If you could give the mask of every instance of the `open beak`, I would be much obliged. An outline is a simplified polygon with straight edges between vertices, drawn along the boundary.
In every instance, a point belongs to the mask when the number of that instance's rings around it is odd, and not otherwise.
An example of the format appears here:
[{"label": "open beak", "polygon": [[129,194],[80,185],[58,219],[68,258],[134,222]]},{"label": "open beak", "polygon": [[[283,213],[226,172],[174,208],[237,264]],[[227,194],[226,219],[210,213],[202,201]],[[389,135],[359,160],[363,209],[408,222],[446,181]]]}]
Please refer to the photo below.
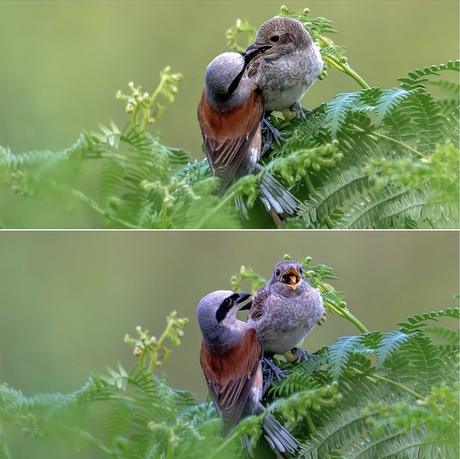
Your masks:
[{"label": "open beak", "polygon": [[[244,303],[247,299],[251,297],[251,294],[245,293],[241,293],[240,292],[239,297],[237,300],[238,303]],[[239,309],[239,311],[244,310],[248,310],[251,308],[252,304],[252,300],[251,300],[242,305]]]},{"label": "open beak", "polygon": [[[252,295],[248,293],[240,292],[242,293],[235,293],[234,296],[234,301],[235,301],[239,304],[243,303],[251,297]],[[239,310],[250,309],[252,302],[252,300],[240,306]]]},{"label": "open beak", "polygon": [[251,295],[250,293],[246,293],[242,292],[240,293],[236,293],[237,296],[236,301],[238,304],[242,303],[247,300],[247,299],[251,297]]},{"label": "open beak", "polygon": [[294,289],[296,289],[298,285],[302,280],[302,276],[293,268],[291,268],[283,274],[280,278],[280,282],[281,282],[285,284]]}]

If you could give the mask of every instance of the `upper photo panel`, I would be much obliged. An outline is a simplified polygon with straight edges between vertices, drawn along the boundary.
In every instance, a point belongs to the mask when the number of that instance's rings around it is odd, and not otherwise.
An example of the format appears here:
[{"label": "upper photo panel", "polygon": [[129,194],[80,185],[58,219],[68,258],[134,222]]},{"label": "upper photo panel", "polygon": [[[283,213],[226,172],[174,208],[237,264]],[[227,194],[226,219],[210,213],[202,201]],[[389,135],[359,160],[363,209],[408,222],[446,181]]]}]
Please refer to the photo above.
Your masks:
[{"label": "upper photo panel", "polygon": [[46,1],[0,2],[0,47],[2,62],[0,129],[0,228],[177,229],[459,229],[459,115],[458,2],[453,0],[349,1],[163,1],[52,2]]}]

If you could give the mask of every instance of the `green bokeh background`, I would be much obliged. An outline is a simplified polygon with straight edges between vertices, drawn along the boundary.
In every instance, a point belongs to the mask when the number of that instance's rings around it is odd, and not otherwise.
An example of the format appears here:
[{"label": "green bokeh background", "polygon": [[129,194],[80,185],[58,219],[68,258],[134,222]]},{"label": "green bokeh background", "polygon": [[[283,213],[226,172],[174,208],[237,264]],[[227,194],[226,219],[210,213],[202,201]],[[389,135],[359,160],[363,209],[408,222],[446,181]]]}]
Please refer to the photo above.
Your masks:
[{"label": "green bokeh background", "polygon": [[[166,315],[173,310],[190,319],[182,344],[157,374],[166,373],[172,387],[191,390],[203,401],[205,394],[205,384],[198,361],[200,334],[195,317],[196,306],[201,297],[213,290],[231,288],[230,277],[245,264],[266,277],[270,277],[273,266],[287,253],[294,257],[312,256],[314,264],[322,263],[332,267],[340,280],[332,282],[335,288],[346,291],[345,299],[350,309],[369,329],[386,331],[397,328],[396,322],[414,314],[456,306],[458,302],[451,299],[459,290],[459,232],[309,231],[203,232],[4,232],[0,236],[0,380],[29,395],[45,392],[70,392],[83,386],[91,373],[105,374],[105,365],[115,367],[119,360],[127,370],[135,363],[131,347],[122,342],[125,334],[135,335],[135,326],[140,325],[158,337],[164,329]],[[34,441],[8,426],[7,437],[14,458],[102,458],[106,456],[92,450],[85,450],[78,456],[66,442]],[[341,336],[359,333],[357,329],[343,319],[329,314],[325,324],[314,329],[305,342],[305,348],[312,352]],[[94,409],[93,417],[104,422],[104,410]]]},{"label": "green bokeh background", "polygon": [[[140,324],[158,336],[163,330],[166,315],[173,310],[192,319],[182,344],[158,374],[167,373],[171,386],[194,391],[202,401],[206,387],[198,363],[199,332],[194,316],[198,300],[211,290],[230,287],[230,276],[245,263],[269,278],[273,266],[286,252],[295,257],[312,255],[314,263],[330,264],[340,279],[333,286],[347,292],[346,300],[351,310],[370,329],[389,330],[410,314],[455,306],[451,296],[459,291],[459,247],[458,232],[309,232],[0,232],[0,379],[30,395],[42,392],[69,392],[83,386],[91,372],[104,373],[105,365],[115,366],[119,359],[127,369],[135,362],[131,350],[122,340]],[[369,84],[387,87],[397,85],[396,78],[414,69],[458,57],[458,2],[438,0],[382,1],[375,0],[247,1],[4,1],[0,1],[0,144],[17,152],[46,149],[58,150],[71,146],[83,129],[96,130],[99,122],[107,124],[112,117],[120,126],[126,122],[123,103],[114,99],[118,89],[126,90],[130,80],[150,91],[157,85],[159,72],[167,65],[184,74],[176,100],[151,130],[160,133],[165,144],[185,148],[201,160],[200,132],[195,114],[207,64],[218,54],[227,50],[224,33],[239,17],[257,25],[277,14],[283,2],[290,8],[311,8],[311,15],[330,18],[339,33],[330,37],[346,47],[350,64]],[[0,215],[5,222],[13,221],[25,227],[56,226],[88,227],[99,221],[85,208],[67,214],[53,203],[14,196],[6,187],[0,187]],[[12,458],[105,458],[91,449],[74,456],[69,444],[30,440],[6,425]],[[302,103],[312,108],[342,92],[359,90],[352,80],[330,69],[328,78],[315,84]],[[310,334],[305,347],[311,351],[357,330],[342,319],[329,315],[327,322]],[[103,418],[103,412],[94,411],[94,416]]]},{"label": "green bokeh background", "polygon": [[[97,130],[99,121],[107,125],[112,118],[122,127],[127,120],[123,102],[114,99],[118,88],[128,93],[127,82],[132,81],[150,92],[157,86],[160,71],[167,65],[184,75],[176,100],[163,117],[151,128],[153,133],[160,133],[164,144],[188,149],[194,157],[202,159],[201,138],[196,116],[196,107],[204,82],[204,72],[207,65],[216,55],[227,50],[225,32],[239,18],[249,20],[255,27],[278,13],[283,2],[291,9],[310,8],[312,17],[323,16],[331,20],[339,33],[330,35],[335,42],[348,48],[347,54],[350,64],[370,85],[388,87],[398,85],[396,79],[413,69],[444,62],[458,57],[458,25],[459,5],[457,0],[321,0],[198,1],[192,0],[142,1],[0,1],[0,54],[1,58],[0,111],[0,145],[11,148],[13,152],[48,149],[56,152],[73,144],[82,130]],[[55,204],[14,196],[9,189],[0,187],[0,217],[8,227],[93,227],[102,223],[90,210],[82,209],[68,214]],[[304,106],[314,107],[340,93],[360,89],[353,80],[331,69],[328,78],[315,84],[303,101]],[[90,182],[95,179],[93,171],[84,171]]]}]

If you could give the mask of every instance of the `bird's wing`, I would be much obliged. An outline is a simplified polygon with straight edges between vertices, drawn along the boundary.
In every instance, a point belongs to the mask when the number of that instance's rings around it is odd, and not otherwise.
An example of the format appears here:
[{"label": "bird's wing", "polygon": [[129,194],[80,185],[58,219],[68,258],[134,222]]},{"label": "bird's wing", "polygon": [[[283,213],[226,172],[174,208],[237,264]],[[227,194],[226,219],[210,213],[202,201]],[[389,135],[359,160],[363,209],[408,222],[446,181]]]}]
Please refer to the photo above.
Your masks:
[{"label": "bird's wing", "polygon": [[224,353],[211,353],[202,341],[200,361],[216,410],[224,422],[224,434],[228,433],[238,421],[246,403],[257,372],[260,368],[262,356],[262,346],[259,338],[255,330],[251,328],[247,331],[242,340],[237,346]]},{"label": "bird's wing", "polygon": [[265,285],[255,293],[252,299],[252,304],[250,309],[249,316],[251,319],[256,321],[263,315],[264,305],[266,299],[270,294],[268,289]]},{"label": "bird's wing", "polygon": [[248,152],[249,148],[254,148],[254,152],[258,159],[260,155],[260,124],[263,118],[264,111],[262,98],[259,92],[254,90],[243,104],[229,111],[219,111],[210,106],[206,100],[206,88],[202,94],[198,110],[198,118],[200,125],[207,158],[213,173],[221,179],[222,189],[226,189],[235,176],[237,171]]}]

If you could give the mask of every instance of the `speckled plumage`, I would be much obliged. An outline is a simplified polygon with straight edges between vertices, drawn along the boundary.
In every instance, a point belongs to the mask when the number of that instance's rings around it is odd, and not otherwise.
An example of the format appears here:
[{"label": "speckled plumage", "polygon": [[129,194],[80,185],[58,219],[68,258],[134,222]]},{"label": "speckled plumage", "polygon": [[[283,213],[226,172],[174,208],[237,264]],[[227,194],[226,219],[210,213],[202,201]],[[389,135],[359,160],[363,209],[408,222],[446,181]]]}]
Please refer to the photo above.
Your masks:
[{"label": "speckled plumage", "polygon": [[265,111],[281,110],[299,102],[307,90],[316,80],[321,73],[324,65],[318,47],[313,41],[311,37],[302,24],[294,19],[277,17],[267,21],[260,26],[254,42],[248,47],[247,51],[270,46],[272,48],[264,52],[250,63],[248,71],[248,76],[262,92]]},{"label": "speckled plumage", "polygon": [[[269,282],[255,293],[248,318],[248,324],[254,327],[258,333],[262,341],[264,352],[270,354],[282,354],[298,345],[320,320],[325,312],[321,295],[318,291],[310,285],[303,275],[301,264],[293,260],[288,260],[278,263],[275,267],[272,277]],[[292,282],[288,285],[282,281],[286,280]],[[296,284],[291,283],[297,280]]]}]

